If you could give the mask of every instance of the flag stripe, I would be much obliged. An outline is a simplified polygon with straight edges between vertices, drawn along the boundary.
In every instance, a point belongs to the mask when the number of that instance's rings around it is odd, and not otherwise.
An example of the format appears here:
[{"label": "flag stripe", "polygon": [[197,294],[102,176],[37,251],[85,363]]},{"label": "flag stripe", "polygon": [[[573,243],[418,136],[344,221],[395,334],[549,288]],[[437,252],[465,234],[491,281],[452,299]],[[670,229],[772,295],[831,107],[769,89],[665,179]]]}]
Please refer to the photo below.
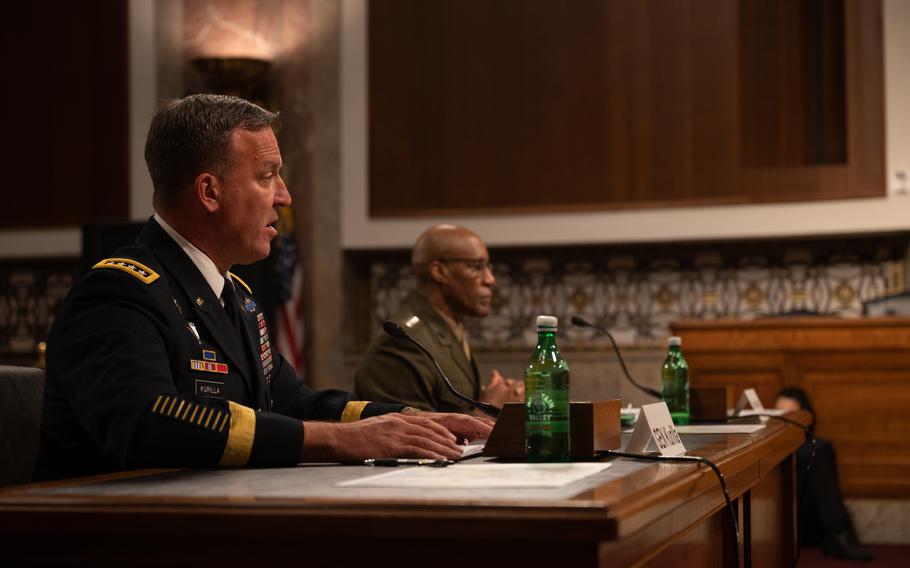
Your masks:
[{"label": "flag stripe", "polygon": [[[299,335],[302,335],[302,323],[299,319],[299,314],[298,310],[293,310],[286,306],[281,309],[282,324],[280,337],[279,350],[281,353],[283,347],[287,350],[285,356],[298,371],[302,365],[302,341]],[[299,307],[299,303],[295,303],[295,307]]]},{"label": "flag stripe", "polygon": [[283,268],[287,271],[284,276],[286,294],[279,309],[276,339],[277,350],[294,368],[298,373],[302,373],[304,369],[303,347],[304,343],[304,331],[302,287],[302,271],[296,256],[296,247],[289,241],[285,250],[284,264]]}]

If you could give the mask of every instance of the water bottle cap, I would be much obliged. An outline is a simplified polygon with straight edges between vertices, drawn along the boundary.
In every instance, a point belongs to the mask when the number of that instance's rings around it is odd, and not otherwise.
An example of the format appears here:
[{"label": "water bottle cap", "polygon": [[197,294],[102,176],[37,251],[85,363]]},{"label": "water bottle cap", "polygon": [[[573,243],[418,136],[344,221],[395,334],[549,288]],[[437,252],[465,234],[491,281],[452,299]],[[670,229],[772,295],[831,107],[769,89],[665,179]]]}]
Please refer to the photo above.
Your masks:
[{"label": "water bottle cap", "polygon": [[555,330],[558,325],[558,319],[554,316],[541,315],[537,317],[536,323],[538,330],[544,329],[551,330],[549,329]]},{"label": "water bottle cap", "polygon": [[671,336],[668,341],[668,345],[671,346],[681,346],[681,341],[682,343],[681,337],[677,336]]}]

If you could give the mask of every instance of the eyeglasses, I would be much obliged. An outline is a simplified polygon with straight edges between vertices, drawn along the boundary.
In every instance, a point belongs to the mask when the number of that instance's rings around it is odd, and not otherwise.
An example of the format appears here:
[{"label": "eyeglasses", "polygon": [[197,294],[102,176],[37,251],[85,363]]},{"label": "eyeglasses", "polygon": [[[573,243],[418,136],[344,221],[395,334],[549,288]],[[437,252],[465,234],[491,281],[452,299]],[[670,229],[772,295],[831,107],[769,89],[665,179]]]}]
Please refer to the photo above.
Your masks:
[{"label": "eyeglasses", "polygon": [[479,273],[486,269],[492,272],[492,262],[487,259],[474,259],[451,257],[442,257],[435,260],[444,263],[459,263],[463,264],[468,268]]}]

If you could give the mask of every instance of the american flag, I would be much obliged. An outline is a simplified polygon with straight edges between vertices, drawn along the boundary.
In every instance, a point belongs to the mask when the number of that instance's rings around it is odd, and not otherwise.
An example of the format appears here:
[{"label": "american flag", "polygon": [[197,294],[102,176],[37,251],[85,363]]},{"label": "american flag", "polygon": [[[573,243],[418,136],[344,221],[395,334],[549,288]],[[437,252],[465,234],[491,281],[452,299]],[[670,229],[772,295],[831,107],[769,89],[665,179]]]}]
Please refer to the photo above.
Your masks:
[{"label": "american flag", "polygon": [[284,207],[279,212],[279,234],[275,241],[277,249],[276,262],[276,278],[278,287],[277,332],[275,336],[275,343],[279,352],[294,368],[299,375],[304,369],[303,349],[304,345],[304,329],[302,288],[302,272],[293,230],[293,222],[290,208]]}]

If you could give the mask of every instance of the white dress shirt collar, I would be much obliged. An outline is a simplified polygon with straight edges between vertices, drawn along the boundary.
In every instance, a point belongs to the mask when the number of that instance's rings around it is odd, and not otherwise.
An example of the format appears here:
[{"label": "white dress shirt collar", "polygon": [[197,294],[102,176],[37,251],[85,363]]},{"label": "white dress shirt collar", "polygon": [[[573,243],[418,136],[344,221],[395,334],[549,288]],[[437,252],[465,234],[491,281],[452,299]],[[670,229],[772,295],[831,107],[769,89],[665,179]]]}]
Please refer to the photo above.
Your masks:
[{"label": "white dress shirt collar", "polygon": [[181,248],[187,255],[203,276],[212,289],[216,297],[220,300],[222,291],[225,283],[225,279],[230,277],[226,274],[222,275],[218,270],[215,264],[210,258],[181,235],[172,227],[156,212],[153,218]]}]

